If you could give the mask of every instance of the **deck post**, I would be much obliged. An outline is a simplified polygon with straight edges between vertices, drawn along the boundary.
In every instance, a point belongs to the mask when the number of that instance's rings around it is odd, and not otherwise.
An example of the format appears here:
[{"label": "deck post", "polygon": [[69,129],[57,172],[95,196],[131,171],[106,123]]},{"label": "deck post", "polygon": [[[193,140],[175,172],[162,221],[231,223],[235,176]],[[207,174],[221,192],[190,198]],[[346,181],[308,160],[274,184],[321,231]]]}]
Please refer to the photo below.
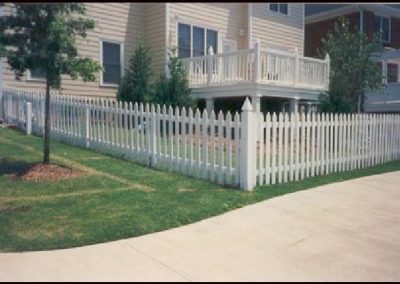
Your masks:
[{"label": "deck post", "polygon": [[210,115],[211,113],[214,109],[214,99],[212,98],[207,98],[206,101],[206,109],[208,114]]},{"label": "deck post", "polygon": [[253,110],[258,113],[260,112],[261,106],[261,97],[254,96],[253,95],[251,99],[252,101]]},{"label": "deck post", "polygon": [[299,99],[297,98],[292,98],[294,99],[290,99],[290,112],[293,113],[297,113],[298,111],[298,105]]},{"label": "deck post", "polygon": [[382,84],[386,85],[387,83],[387,60],[383,60],[382,63]]},{"label": "deck post", "polygon": [[325,57],[326,65],[326,71],[325,84],[327,85],[325,85],[328,90],[329,88],[330,72],[330,57],[328,53],[327,53]]},{"label": "deck post", "polygon": [[240,188],[250,192],[256,184],[256,151],[255,128],[254,126],[256,122],[256,115],[250,102],[247,97],[242,107],[241,120],[241,131],[240,146],[239,153],[240,151],[239,174],[239,178]]},{"label": "deck post", "polygon": [[255,45],[254,50],[254,74],[253,81],[256,83],[260,82],[261,77],[261,73],[260,54],[260,39],[258,38]]},{"label": "deck post", "polygon": [[294,86],[297,87],[299,80],[299,71],[300,73],[299,66],[299,54],[297,46],[295,49],[295,60],[294,77]]},{"label": "deck post", "polygon": [[213,66],[213,56],[214,54],[212,46],[208,49],[207,66],[207,85],[210,86],[212,82]]}]

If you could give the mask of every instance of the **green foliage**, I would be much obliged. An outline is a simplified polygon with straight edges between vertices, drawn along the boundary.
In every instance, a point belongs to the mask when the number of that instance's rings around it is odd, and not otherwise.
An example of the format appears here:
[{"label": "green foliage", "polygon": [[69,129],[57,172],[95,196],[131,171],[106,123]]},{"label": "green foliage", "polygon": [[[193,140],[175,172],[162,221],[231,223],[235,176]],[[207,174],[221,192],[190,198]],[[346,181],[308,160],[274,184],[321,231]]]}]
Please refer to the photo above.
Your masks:
[{"label": "green foliage", "polygon": [[187,73],[184,68],[181,60],[176,56],[169,52],[168,70],[169,68],[169,76],[162,73],[155,84],[155,91],[154,102],[160,104],[183,107],[195,107],[195,102],[191,96],[191,91],[188,85]]},{"label": "green foliage", "polygon": [[58,4],[54,3],[50,4],[24,4],[14,3],[15,11],[10,15],[3,16],[0,20],[0,56],[6,58],[18,81],[24,75],[27,69],[41,69],[45,71],[48,85],[53,88],[61,88],[61,74],[71,75],[72,79],[77,79],[79,75],[84,81],[94,81],[96,77],[93,75],[101,69],[100,64],[88,58],[82,58],[78,56],[75,40],[78,36],[84,38],[86,37],[86,30],[94,28],[94,21],[83,17],[87,8],[82,4],[76,3]]},{"label": "green foliage", "polygon": [[370,40],[364,33],[360,34],[359,31],[351,31],[349,27],[349,21],[342,17],[334,24],[334,29],[330,31],[322,41],[322,50],[318,53],[323,59],[327,53],[331,58],[330,69],[330,84],[328,93],[320,96],[321,100],[321,107],[322,111],[348,112],[352,112],[356,111],[358,107],[358,103],[367,90],[379,90],[382,86],[382,74],[376,60],[380,55],[382,51],[382,46],[376,35]]},{"label": "green foliage", "polygon": [[85,38],[87,29],[94,29],[94,21],[83,17],[86,11],[84,4],[74,3],[28,4],[14,3],[14,12],[0,18],[0,57],[5,57],[10,67],[18,81],[25,73],[27,69],[44,71],[46,79],[44,150],[43,163],[49,163],[50,147],[50,88],[61,89],[61,74],[70,75],[73,80],[80,77],[85,81],[95,81],[95,73],[101,70],[100,64],[89,58],[81,58],[78,54],[75,39],[79,37]]},{"label": "green foliage", "polygon": [[139,44],[132,55],[129,62],[129,66],[126,70],[118,90],[117,97],[118,100],[132,102],[150,102],[153,100],[152,95],[152,88],[151,81],[153,73],[151,67],[151,58],[150,54],[149,49],[142,44]]}]

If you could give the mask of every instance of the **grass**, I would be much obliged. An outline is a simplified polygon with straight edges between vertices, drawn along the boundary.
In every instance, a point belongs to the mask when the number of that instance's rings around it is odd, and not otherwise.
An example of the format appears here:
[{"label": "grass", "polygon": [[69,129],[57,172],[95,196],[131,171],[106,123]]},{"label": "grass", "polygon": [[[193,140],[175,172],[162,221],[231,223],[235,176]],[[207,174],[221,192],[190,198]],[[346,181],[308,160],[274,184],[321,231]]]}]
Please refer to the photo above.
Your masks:
[{"label": "grass", "polygon": [[278,196],[330,183],[368,175],[400,170],[400,160],[361,170],[311,178],[298,182],[258,187],[252,192],[244,192],[234,188],[226,188],[201,180],[191,178],[169,172],[158,171],[129,162],[83,149],[52,141],[51,145],[52,161],[58,164],[72,166],[86,172],[85,176],[61,182],[26,182],[10,179],[6,176],[42,159],[42,137],[27,136],[17,131],[9,129],[0,129],[0,252],[19,251],[46,250],[81,246],[137,236],[164,230],[205,219],[243,206]]}]

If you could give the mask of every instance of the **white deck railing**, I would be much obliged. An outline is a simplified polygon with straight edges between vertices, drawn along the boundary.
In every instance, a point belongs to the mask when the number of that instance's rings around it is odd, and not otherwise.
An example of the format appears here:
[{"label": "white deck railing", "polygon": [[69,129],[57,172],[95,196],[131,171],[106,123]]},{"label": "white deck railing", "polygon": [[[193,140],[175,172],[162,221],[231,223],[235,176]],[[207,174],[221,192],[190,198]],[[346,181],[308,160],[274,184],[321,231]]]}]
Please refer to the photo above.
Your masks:
[{"label": "white deck railing", "polygon": [[188,74],[189,84],[190,88],[196,88],[214,86],[230,85],[245,82],[251,82],[263,84],[269,84],[310,89],[327,90],[329,83],[329,57],[323,60],[301,56],[299,54],[269,49],[262,50],[257,43],[254,48],[240,50],[235,52],[215,54],[210,50],[208,56],[188,58],[183,59],[184,67]]}]

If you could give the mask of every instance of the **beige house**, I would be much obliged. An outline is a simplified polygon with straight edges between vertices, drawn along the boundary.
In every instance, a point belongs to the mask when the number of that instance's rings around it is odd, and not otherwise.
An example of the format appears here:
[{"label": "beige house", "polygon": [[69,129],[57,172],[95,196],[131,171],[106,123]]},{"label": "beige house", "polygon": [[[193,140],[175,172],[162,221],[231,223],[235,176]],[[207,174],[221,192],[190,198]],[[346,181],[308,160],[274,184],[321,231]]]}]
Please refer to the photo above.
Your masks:
[{"label": "beige house", "polygon": [[[208,109],[212,107],[215,98],[242,98],[250,96],[255,107],[259,109],[261,98],[278,98],[296,108],[299,102],[309,103],[316,102],[318,96],[328,85],[329,61],[304,57],[304,4],[300,3],[136,3],[84,3],[87,7],[87,16],[97,21],[95,29],[89,32],[87,38],[79,42],[79,51],[82,56],[87,56],[100,62],[105,69],[98,74],[98,81],[85,83],[65,76],[62,83],[63,93],[76,95],[115,96],[119,78],[122,76],[131,54],[140,41],[150,48],[155,72],[167,72],[167,50],[176,49],[179,57],[183,58],[193,95],[197,98],[206,100]],[[2,85],[33,90],[44,90],[44,83],[40,73],[34,70],[27,73],[23,80],[17,82],[3,59]],[[10,13],[13,4],[4,4],[0,13]]]}]

